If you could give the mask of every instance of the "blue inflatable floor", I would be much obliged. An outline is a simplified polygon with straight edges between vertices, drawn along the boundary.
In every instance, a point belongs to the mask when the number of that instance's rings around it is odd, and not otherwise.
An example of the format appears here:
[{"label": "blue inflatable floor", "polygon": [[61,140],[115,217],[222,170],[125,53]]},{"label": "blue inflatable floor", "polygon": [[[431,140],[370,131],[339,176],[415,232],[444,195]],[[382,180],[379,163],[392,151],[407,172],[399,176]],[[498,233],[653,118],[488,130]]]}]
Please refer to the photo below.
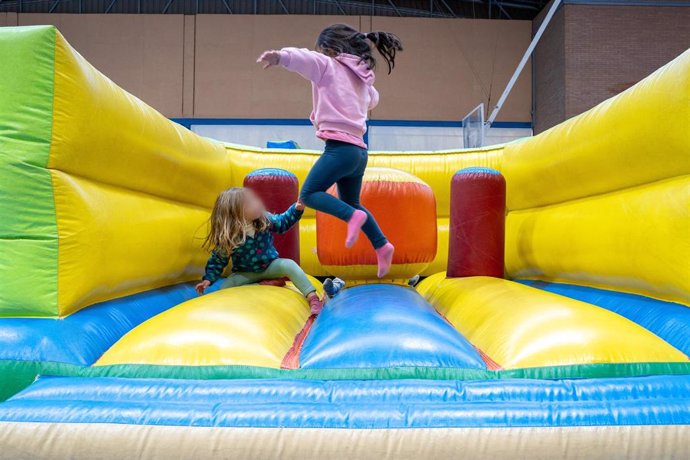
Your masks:
[{"label": "blue inflatable floor", "polygon": [[10,318],[0,318],[0,360],[46,361],[75,364],[84,366],[93,364],[105,351],[130,330],[152,317],[172,307],[197,296],[194,290],[193,284],[187,283],[152,290],[100,303],[83,309],[63,318],[40,318],[32,317]]},{"label": "blue inflatable floor", "polygon": [[31,386],[0,405],[0,421],[13,422],[98,423],[183,426],[342,428],[524,427],[690,424],[690,375],[609,379],[549,380],[434,381],[428,380],[325,381],[280,379],[258,380],[186,380],[41,377]]}]

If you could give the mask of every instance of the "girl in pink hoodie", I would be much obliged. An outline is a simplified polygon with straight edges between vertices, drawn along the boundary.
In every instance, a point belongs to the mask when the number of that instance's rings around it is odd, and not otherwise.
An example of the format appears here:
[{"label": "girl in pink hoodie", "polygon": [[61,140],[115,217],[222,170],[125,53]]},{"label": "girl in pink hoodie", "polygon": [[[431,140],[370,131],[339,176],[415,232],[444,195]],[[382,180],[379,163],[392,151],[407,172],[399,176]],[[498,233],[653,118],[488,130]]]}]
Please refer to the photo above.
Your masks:
[{"label": "girl in pink hoodie", "polygon": [[[377,106],[379,95],[373,84],[375,79],[374,70],[376,62],[372,52],[372,44],[386,61],[389,75],[394,67],[396,52],[402,50],[401,41],[393,34],[382,32],[362,33],[347,25],[335,24],[324,29],[317,38],[316,51],[293,48],[266,51],[256,60],[266,68],[279,65],[304,77],[312,83],[313,109],[310,119],[317,129],[317,137],[326,141],[325,150],[308,175],[302,187],[300,201],[311,208],[336,216],[347,223],[346,247],[353,247],[358,237],[360,229],[365,233],[375,249],[378,263],[378,277],[382,278],[389,272],[395,247],[386,239],[372,214],[360,204],[360,195],[363,175],[368,161],[367,146],[362,139],[366,129],[367,112]],[[337,185],[339,199],[326,192],[333,184]]]}]

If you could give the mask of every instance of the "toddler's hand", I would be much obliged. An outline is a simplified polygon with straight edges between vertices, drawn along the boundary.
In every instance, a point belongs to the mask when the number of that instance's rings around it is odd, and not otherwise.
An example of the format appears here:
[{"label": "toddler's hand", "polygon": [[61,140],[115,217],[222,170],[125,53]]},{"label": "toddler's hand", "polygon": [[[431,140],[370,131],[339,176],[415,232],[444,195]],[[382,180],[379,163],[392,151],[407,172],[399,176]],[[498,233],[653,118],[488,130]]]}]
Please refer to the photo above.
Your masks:
[{"label": "toddler's hand", "polygon": [[270,50],[262,53],[260,57],[255,61],[262,64],[264,69],[274,66],[278,65],[280,61],[280,52],[275,50]]},{"label": "toddler's hand", "polygon": [[211,285],[210,281],[206,280],[202,280],[204,281],[199,282],[195,287],[196,292],[200,295],[204,294],[206,288],[207,288]]},{"label": "toddler's hand", "polygon": [[298,211],[304,211],[305,207],[303,203],[298,199],[296,203],[295,208]]}]

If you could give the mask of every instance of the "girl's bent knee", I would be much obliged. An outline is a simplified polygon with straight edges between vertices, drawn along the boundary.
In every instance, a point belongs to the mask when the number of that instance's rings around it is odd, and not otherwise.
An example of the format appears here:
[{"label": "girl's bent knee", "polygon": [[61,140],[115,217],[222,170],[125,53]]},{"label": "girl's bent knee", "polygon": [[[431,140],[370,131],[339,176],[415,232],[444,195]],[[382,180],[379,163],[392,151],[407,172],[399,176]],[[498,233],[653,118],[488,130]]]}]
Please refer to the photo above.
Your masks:
[{"label": "girl's bent knee", "polygon": [[291,259],[284,259],[276,259],[273,264],[275,264],[277,269],[285,276],[286,276],[296,268],[299,269],[299,265],[298,265]]},{"label": "girl's bent knee", "polygon": [[301,194],[299,196],[299,200],[304,204],[310,207],[313,207],[310,205],[314,203],[312,201],[313,193],[306,191],[302,190]]},{"label": "girl's bent knee", "polygon": [[283,263],[282,264],[284,268],[288,271],[301,270],[299,266],[294,260],[290,259],[283,259]]}]

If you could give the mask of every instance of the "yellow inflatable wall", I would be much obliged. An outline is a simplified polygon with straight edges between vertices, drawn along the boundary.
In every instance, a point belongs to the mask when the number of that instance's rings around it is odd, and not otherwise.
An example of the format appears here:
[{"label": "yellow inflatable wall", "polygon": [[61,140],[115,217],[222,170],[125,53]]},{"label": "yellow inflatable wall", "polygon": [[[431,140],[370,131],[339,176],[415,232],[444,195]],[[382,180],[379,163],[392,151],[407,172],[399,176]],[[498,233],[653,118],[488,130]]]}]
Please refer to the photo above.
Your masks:
[{"label": "yellow inflatable wall", "polygon": [[[447,256],[450,179],[457,170],[474,165],[499,169],[506,178],[508,190],[506,265],[508,276],[567,281],[641,293],[663,299],[690,303],[690,218],[690,50],[633,87],[585,113],[533,138],[483,149],[436,152],[372,152],[369,166],[401,169],[428,183],[436,194],[438,225],[438,251],[425,276],[444,270]],[[56,309],[49,313],[63,316],[93,303],[200,277],[206,257],[200,246],[209,210],[217,194],[226,187],[241,185],[245,175],[260,166],[288,169],[302,181],[320,152],[271,150],[219,143],[204,139],[177,125],[120,88],[86,62],[53,27],[48,29],[54,33],[53,117],[48,165],[53,189],[58,240]],[[309,210],[301,223],[301,257],[304,268],[312,275],[326,275],[313,251],[316,245],[314,214]],[[13,305],[28,305],[22,315],[46,314],[31,303],[32,291],[11,293]],[[664,136],[656,134],[662,125]]]},{"label": "yellow inflatable wall", "polygon": [[590,110],[524,142],[506,145],[502,169],[506,178],[508,204],[506,254],[507,274],[511,277],[524,277],[571,282],[643,294],[662,299],[690,303],[690,169],[690,168],[690,50],[627,90]]},{"label": "yellow inflatable wall", "polygon": [[127,93],[94,68],[68,44],[56,30],[52,139],[48,167],[52,175],[58,236],[58,314],[64,315],[93,303],[199,277],[206,257],[199,249],[209,211],[218,192],[231,184],[229,158],[221,145],[201,138],[167,119],[135,97]]}]

